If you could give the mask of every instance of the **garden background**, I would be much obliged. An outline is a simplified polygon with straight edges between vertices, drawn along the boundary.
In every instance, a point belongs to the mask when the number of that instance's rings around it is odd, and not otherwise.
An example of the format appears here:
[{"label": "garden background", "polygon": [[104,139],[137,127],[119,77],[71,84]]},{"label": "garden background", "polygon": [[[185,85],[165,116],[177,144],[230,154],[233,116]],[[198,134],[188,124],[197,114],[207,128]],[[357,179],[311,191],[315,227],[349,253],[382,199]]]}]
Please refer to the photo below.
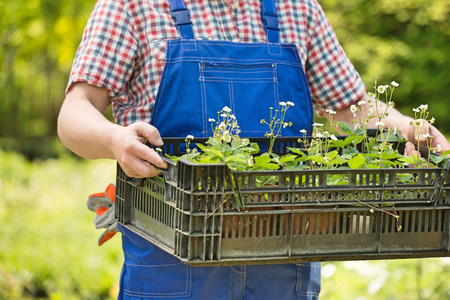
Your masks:
[{"label": "garden background", "polygon": [[[92,221],[94,216],[85,206],[88,194],[102,191],[107,184],[114,181],[115,162],[105,160],[91,161],[82,160],[69,153],[56,138],[56,120],[73,58],[83,30],[96,0],[0,0],[0,263],[0,299],[107,299],[116,295],[122,258],[120,238],[116,237],[101,247],[95,244],[100,231],[95,230]],[[370,91],[377,76],[379,84],[387,84],[394,80],[400,84],[394,99],[398,109],[406,114],[412,115],[412,108],[428,103],[430,115],[436,117],[436,125],[449,137],[450,127],[447,116],[450,111],[450,67],[450,0],[319,0],[333,25],[344,49],[360,73]],[[386,261],[323,263],[323,299],[450,299],[450,259],[430,259]]]}]

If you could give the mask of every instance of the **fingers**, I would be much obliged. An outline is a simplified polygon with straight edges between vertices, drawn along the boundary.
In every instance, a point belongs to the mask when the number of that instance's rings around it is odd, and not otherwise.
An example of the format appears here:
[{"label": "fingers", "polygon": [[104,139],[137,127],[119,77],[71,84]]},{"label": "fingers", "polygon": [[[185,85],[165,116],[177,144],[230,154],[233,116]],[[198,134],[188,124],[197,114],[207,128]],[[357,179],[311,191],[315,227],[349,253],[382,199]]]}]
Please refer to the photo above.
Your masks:
[{"label": "fingers", "polygon": [[161,146],[163,145],[163,141],[160,135],[158,130],[153,126],[147,123],[143,122],[139,122],[133,124],[128,127],[133,128],[138,136],[142,139],[142,143],[150,142],[152,145],[157,146]]},{"label": "fingers", "polygon": [[426,120],[420,119],[416,119],[411,122],[411,124],[408,129],[407,140],[415,144],[421,143],[425,143],[430,133],[430,126],[431,126]]},{"label": "fingers", "polygon": [[450,144],[444,135],[435,127],[424,119],[413,120],[408,129],[407,136],[407,140],[412,143],[416,145],[420,145],[420,149],[425,148],[429,149],[433,152],[437,153],[441,153],[445,151],[450,149]]},{"label": "fingers", "polygon": [[418,150],[417,152],[415,145],[411,142],[407,142],[405,146],[404,156],[410,156],[417,155],[419,158],[420,154]]},{"label": "fingers", "polygon": [[112,146],[114,155],[124,171],[127,175],[135,178],[152,177],[159,175],[162,171],[157,168],[164,169],[168,167],[166,161],[165,163],[157,152],[143,143],[147,143],[147,141],[156,146],[162,146],[163,142],[157,129],[149,124],[141,122],[124,127],[120,127],[115,134],[113,144]]}]

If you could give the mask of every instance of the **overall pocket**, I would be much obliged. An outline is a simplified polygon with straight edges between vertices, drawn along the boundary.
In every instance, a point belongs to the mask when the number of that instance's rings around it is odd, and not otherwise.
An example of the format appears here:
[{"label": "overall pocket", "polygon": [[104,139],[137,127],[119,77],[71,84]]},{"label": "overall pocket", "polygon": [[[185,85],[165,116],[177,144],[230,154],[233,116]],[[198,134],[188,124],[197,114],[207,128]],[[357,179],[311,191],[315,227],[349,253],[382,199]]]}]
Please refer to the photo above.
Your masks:
[{"label": "overall pocket", "polygon": [[208,121],[209,118],[217,119],[217,112],[226,106],[232,109],[232,113],[236,116],[239,125],[241,129],[241,136],[251,137],[262,136],[269,130],[265,124],[261,124],[261,119],[269,119],[269,108],[279,109],[279,99],[278,86],[277,65],[269,63],[246,64],[226,62],[199,62],[199,79],[201,90],[203,121],[203,130],[209,134],[212,133],[211,125]]},{"label": "overall pocket", "polygon": [[185,297],[189,297],[191,293],[191,267],[180,262],[180,264],[166,265],[137,265],[125,264],[123,269],[122,290],[123,294],[131,297],[152,298]]},{"label": "overall pocket", "polygon": [[313,263],[303,263],[297,264],[297,278],[296,291],[297,295],[306,296],[311,297],[311,299],[318,299],[321,287],[321,262],[315,262]]},{"label": "overall pocket", "polygon": [[121,297],[118,299],[141,298],[145,299],[158,298],[167,298],[190,297],[192,288],[192,280],[191,267],[183,263],[177,259],[123,226],[119,224],[119,228],[122,234],[122,242],[125,259],[121,276]]}]

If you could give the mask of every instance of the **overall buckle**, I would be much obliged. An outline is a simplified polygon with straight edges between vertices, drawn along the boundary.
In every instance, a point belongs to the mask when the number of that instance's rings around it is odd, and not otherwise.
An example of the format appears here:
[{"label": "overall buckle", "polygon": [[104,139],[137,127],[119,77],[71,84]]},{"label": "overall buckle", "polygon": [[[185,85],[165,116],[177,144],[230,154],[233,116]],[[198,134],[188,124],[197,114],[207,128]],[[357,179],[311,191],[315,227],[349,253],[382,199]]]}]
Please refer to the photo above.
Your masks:
[{"label": "overall buckle", "polygon": [[276,16],[272,16],[263,14],[261,14],[262,21],[265,28],[266,29],[277,30],[277,31],[279,30],[278,23],[278,19]]},{"label": "overall buckle", "polygon": [[187,8],[184,9],[175,11],[171,11],[171,16],[176,26],[187,25],[192,24],[192,22],[190,20],[190,14]]}]

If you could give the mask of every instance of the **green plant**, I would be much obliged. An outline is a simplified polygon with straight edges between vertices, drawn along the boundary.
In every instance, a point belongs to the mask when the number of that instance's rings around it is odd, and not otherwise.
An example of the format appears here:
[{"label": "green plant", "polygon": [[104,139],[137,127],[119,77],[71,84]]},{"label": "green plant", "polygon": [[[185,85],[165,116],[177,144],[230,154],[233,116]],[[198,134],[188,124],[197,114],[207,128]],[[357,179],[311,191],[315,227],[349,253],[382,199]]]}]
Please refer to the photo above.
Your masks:
[{"label": "green plant", "polygon": [[[292,170],[339,169],[365,169],[406,168],[412,165],[417,168],[430,167],[436,167],[447,162],[450,151],[446,151],[440,155],[433,155],[441,151],[440,146],[431,149],[432,137],[424,131],[426,122],[433,124],[434,118],[429,118],[428,105],[422,105],[413,109],[416,120],[410,124],[414,126],[416,135],[423,135],[426,141],[427,153],[426,157],[415,155],[410,157],[399,153],[399,146],[406,142],[396,128],[386,128],[384,120],[388,115],[388,108],[394,106],[393,95],[395,88],[399,86],[395,81],[388,85],[378,85],[375,79],[374,91],[370,93],[369,108],[365,111],[366,103],[360,101],[349,108],[355,117],[350,124],[339,121],[333,121],[333,115],[337,113],[328,109],[329,128],[325,130],[325,125],[320,123],[314,123],[312,135],[308,137],[305,129],[300,130],[301,136],[298,140],[300,147],[288,147],[289,153],[280,156],[273,151],[276,140],[282,133],[282,129],[293,124],[285,120],[286,111],[295,104],[291,102],[280,102],[281,111],[270,108],[270,121],[261,120],[261,124],[265,124],[270,128],[266,135],[269,140],[267,150],[261,153],[259,146],[248,139],[239,137],[240,129],[236,119],[229,108],[225,107],[218,113],[219,121],[210,119],[214,134],[205,144],[196,144],[196,148],[191,149],[191,142],[194,136],[186,136],[186,154],[180,157],[198,163],[225,163],[231,171]],[[393,212],[387,211],[378,205],[372,205],[360,200],[356,196],[356,201],[360,204],[369,207],[371,212],[378,210],[397,218],[397,229],[401,230],[398,224],[398,217],[394,205],[387,203],[383,205],[393,206]],[[415,184],[417,179],[414,173],[403,172],[397,175],[396,182],[400,184]],[[349,184],[348,174],[342,173],[327,177],[327,184],[331,185],[340,184]],[[277,176],[259,176],[257,182],[259,186],[277,184]],[[368,128],[369,121],[374,118],[378,119],[375,123],[376,128]],[[337,136],[333,133],[337,127],[346,136]],[[377,105],[380,101],[384,101],[386,106]],[[179,157],[170,157],[175,161]],[[366,180],[362,178],[356,180]]]}]

